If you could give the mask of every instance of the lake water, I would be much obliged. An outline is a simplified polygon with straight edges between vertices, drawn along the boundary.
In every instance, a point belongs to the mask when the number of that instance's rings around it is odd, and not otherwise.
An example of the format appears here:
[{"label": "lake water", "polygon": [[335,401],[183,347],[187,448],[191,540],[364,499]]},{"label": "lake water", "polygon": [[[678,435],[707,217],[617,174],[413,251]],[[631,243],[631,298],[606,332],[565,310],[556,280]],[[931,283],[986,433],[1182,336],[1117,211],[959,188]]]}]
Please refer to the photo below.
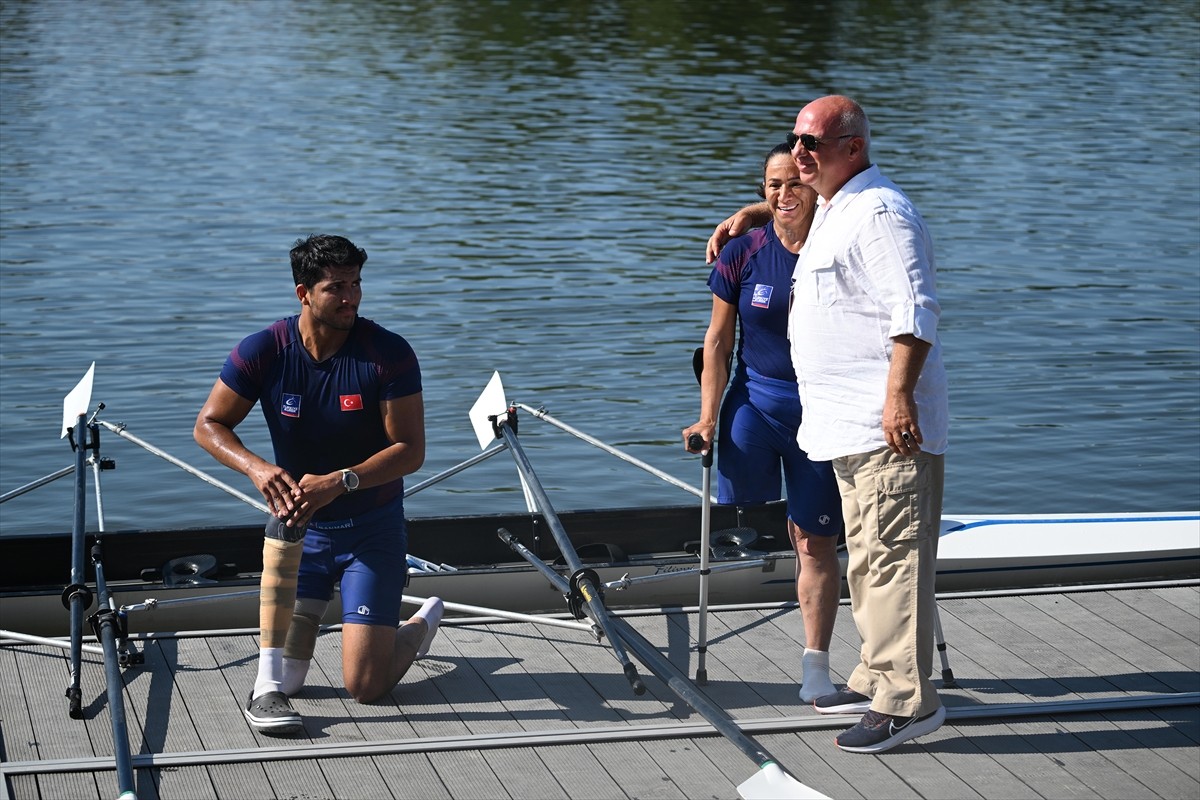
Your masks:
[{"label": "lake water", "polygon": [[[247,1],[74,3],[5,1],[0,10],[0,490],[7,492],[74,462],[60,431],[63,398],[94,360],[101,417],[246,492],[250,482],[216,464],[191,441],[191,425],[229,349],[243,336],[296,309],[286,257],[292,241],[311,232],[341,232],[369,251],[361,313],[407,336],[423,361],[430,455],[418,481],[479,452],[466,412],[498,369],[509,395],[697,486],[700,462],[682,451],[678,432],[695,419],[699,398],[689,361],[709,318],[704,243],[714,224],[753,197],[762,158],[809,98],[835,91],[855,96],[873,118],[873,159],[914,198],[935,235],[952,414],[945,508],[957,514],[1200,509],[1200,6],[1189,2],[666,2],[651,0],[424,2]],[[108,529],[253,521],[259,513],[106,431],[101,452],[119,465],[102,478]],[[695,501],[693,497],[524,414],[520,438],[558,509]],[[409,499],[410,516],[523,509],[512,460],[504,454]],[[0,505],[2,532],[69,530],[72,488],[67,478]],[[258,411],[240,430],[251,445],[270,452]]]}]

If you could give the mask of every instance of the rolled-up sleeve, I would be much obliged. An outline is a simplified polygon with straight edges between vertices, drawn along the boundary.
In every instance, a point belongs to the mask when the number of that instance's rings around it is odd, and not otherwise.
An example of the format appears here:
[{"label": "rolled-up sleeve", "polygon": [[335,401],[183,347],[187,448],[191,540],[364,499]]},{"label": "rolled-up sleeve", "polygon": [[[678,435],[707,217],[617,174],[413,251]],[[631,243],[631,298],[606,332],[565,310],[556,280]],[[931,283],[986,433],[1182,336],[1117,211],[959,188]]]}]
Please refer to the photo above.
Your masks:
[{"label": "rolled-up sleeve", "polygon": [[931,343],[936,341],[940,307],[936,294],[936,284],[931,242],[923,224],[896,209],[882,208],[865,220],[857,238],[853,261],[863,286],[880,309],[891,319],[887,334],[889,338],[909,334]]}]

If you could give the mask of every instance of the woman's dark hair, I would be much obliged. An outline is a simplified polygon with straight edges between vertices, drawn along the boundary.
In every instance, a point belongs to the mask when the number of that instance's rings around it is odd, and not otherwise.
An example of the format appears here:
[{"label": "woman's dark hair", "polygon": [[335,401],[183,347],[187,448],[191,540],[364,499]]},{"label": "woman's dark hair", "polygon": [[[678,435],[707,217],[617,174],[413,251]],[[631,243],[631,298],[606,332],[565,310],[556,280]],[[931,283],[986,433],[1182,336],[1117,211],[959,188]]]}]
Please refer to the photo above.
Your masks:
[{"label": "woman's dark hair", "polygon": [[778,155],[786,155],[791,156],[791,148],[784,142],[773,147],[768,153],[764,159],[761,174],[763,178],[756,187],[756,194],[761,198],[765,198],[765,176],[767,167],[772,159]]}]

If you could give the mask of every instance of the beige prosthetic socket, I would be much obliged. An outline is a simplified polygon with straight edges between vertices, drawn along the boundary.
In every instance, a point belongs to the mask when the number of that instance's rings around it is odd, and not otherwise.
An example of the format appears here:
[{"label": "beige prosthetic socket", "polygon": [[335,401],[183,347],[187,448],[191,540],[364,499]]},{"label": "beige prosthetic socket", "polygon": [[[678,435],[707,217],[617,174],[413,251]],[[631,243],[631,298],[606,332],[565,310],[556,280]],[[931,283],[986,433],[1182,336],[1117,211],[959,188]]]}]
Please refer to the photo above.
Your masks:
[{"label": "beige prosthetic socket", "polygon": [[303,549],[303,541],[289,542],[273,538],[265,538],[263,550],[263,568],[260,587],[260,648],[283,648],[293,616],[293,608],[296,598],[298,569]]}]

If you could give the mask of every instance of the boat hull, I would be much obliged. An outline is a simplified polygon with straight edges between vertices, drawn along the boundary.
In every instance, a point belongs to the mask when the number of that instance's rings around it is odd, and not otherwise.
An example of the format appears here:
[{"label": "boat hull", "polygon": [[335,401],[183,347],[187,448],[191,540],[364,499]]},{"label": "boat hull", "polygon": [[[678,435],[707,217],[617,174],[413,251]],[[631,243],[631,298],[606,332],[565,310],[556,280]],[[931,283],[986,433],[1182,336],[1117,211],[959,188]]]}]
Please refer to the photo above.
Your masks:
[{"label": "boat hull", "polygon": [[[1200,578],[1200,512],[1168,514],[1005,516],[946,516],[939,541],[937,591],[944,593],[1142,580]],[[231,528],[168,532],[132,532],[104,535],[105,573],[117,606],[153,603],[128,615],[129,632],[204,630],[257,627],[257,581],[261,563],[261,528]],[[416,597],[438,596],[460,604],[528,613],[568,611],[567,602],[548,580],[498,541],[497,528],[509,530],[548,562],[560,555],[538,515],[411,519],[410,547],[432,563],[459,564],[453,571],[409,573],[406,594]],[[627,589],[609,588],[604,597],[612,608],[696,605],[698,598],[698,508],[682,507],[569,512],[560,516],[581,557],[604,583],[693,570],[690,574],[657,580],[635,580]],[[782,503],[743,509],[713,507],[713,567],[754,563],[746,568],[716,571],[709,580],[708,601],[712,605],[794,601],[795,553],[782,547],[785,510]],[[5,586],[0,592],[0,627],[38,635],[64,635],[69,617],[61,601],[63,583],[48,583],[31,562],[61,564],[57,572],[66,573],[71,543],[58,536],[33,557],[37,542],[0,539]],[[199,542],[214,552],[181,556],[180,546]],[[455,550],[487,558],[491,562],[467,564],[453,558]],[[336,597],[323,622],[340,622],[340,604]],[[209,563],[218,564],[211,577],[186,573]]]}]

